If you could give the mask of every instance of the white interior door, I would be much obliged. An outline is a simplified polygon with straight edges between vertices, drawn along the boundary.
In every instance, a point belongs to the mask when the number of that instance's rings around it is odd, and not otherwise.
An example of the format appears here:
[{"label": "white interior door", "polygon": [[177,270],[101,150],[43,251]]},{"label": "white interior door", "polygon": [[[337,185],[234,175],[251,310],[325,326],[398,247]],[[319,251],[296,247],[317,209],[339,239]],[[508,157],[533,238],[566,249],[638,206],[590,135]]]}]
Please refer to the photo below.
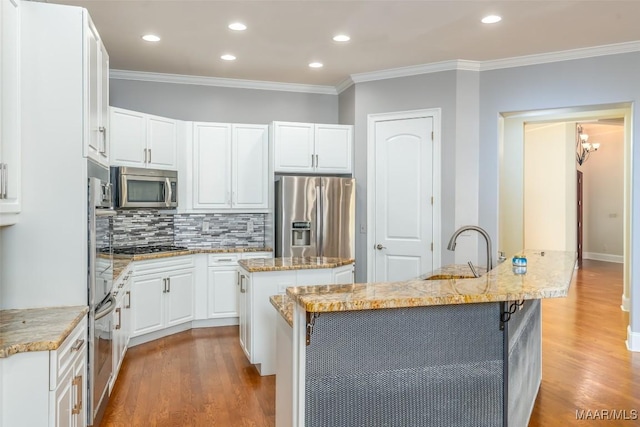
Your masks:
[{"label": "white interior door", "polygon": [[432,161],[433,157],[433,117],[421,117],[408,119],[381,121],[375,123],[375,208],[375,238],[374,281],[399,281],[414,278],[432,270],[433,261],[432,254],[433,209],[432,205],[433,187]]}]

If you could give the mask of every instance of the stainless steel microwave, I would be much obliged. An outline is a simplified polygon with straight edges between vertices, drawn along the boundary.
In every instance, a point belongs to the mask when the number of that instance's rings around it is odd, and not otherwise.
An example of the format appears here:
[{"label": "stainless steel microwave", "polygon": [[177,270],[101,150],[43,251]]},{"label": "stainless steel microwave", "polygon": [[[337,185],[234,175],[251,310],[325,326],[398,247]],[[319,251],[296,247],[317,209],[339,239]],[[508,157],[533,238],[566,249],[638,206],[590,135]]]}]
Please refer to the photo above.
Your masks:
[{"label": "stainless steel microwave", "polygon": [[114,204],[116,208],[140,208],[170,209],[178,207],[177,184],[177,171],[150,169],[130,167],[111,167],[111,180],[114,188]]}]

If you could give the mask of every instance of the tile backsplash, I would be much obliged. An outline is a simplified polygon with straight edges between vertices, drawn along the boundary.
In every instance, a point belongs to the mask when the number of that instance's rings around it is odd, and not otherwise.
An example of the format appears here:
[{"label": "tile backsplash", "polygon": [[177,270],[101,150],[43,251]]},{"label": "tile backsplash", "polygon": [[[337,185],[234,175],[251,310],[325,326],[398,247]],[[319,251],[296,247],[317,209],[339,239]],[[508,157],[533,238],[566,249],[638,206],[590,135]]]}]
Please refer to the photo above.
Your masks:
[{"label": "tile backsplash", "polygon": [[191,248],[226,247],[244,246],[249,247],[261,247],[265,245],[265,214],[167,214],[152,210],[119,210],[113,220],[113,247],[138,246],[161,244],[184,246]]}]

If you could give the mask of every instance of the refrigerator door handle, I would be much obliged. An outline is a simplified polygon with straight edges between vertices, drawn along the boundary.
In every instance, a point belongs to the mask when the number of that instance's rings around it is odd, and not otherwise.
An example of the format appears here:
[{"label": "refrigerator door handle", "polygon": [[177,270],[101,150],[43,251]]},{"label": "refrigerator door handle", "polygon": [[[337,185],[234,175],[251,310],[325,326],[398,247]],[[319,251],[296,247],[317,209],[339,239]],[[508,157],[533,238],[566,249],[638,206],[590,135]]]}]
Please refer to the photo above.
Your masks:
[{"label": "refrigerator door handle", "polygon": [[321,257],[325,255],[322,250],[323,246],[322,229],[323,231],[323,207],[322,186],[316,186],[316,234],[316,256]]}]

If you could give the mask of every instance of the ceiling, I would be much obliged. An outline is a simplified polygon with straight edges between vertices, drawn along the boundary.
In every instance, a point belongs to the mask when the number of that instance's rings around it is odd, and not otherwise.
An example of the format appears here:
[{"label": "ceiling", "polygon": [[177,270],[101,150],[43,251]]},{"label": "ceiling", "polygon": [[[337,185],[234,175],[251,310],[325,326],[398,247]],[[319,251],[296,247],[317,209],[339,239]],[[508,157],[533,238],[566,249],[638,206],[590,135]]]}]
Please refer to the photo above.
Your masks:
[{"label": "ceiling", "polygon": [[[48,0],[48,2],[87,7],[109,53],[111,69],[316,85],[336,86],[354,74],[453,60],[486,61],[640,40],[640,1],[566,1],[554,0],[516,1],[459,0],[437,1],[267,1],[160,0],[152,1],[122,0]],[[487,14],[499,14],[504,20],[494,25],[481,24],[480,19]],[[249,28],[242,32],[228,30],[227,25],[236,21],[244,22]],[[159,43],[144,42],[140,37],[150,32],[162,37]],[[340,32],[351,36],[351,41],[344,43],[333,42],[332,37]],[[219,56],[228,53],[235,55],[236,61],[222,61]],[[323,62],[324,68],[312,69],[307,66],[312,61]]]}]

